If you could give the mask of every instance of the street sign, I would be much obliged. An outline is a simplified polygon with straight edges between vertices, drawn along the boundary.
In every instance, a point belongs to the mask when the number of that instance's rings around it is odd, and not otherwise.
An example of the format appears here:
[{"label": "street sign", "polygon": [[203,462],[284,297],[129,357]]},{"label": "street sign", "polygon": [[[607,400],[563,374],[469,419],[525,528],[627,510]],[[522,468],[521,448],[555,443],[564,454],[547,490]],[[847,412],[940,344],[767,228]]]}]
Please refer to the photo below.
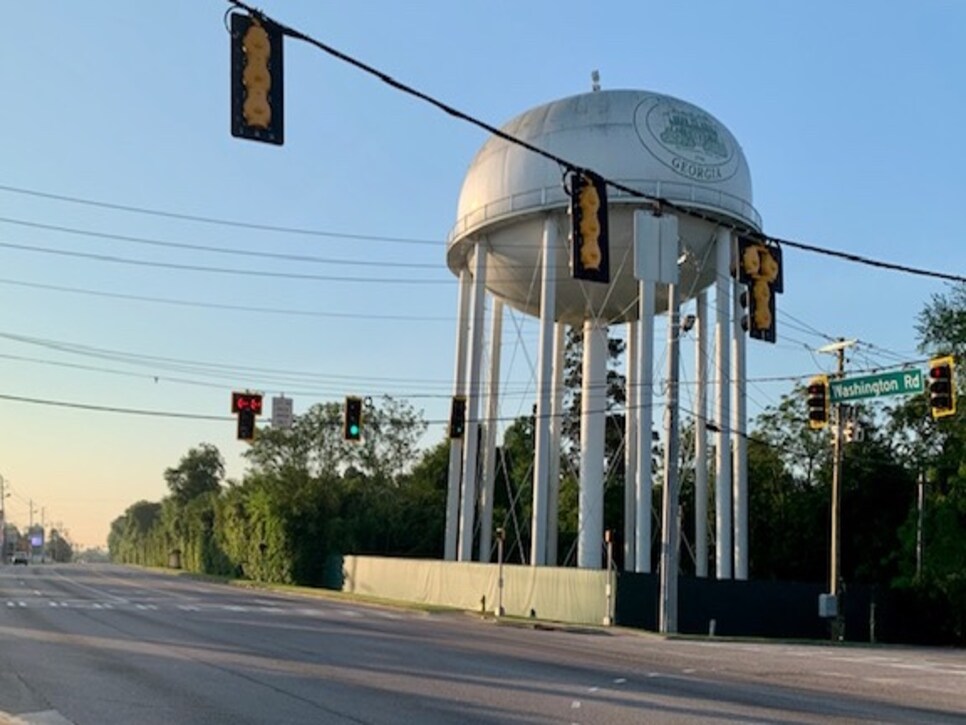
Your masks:
[{"label": "street sign", "polygon": [[293,402],[291,398],[287,398],[282,396],[272,398],[272,427],[290,429],[293,423]]},{"label": "street sign", "polygon": [[835,380],[829,379],[830,391],[830,399],[832,404],[848,402],[862,399],[919,393],[924,391],[924,377],[921,370],[905,370],[894,372]]}]

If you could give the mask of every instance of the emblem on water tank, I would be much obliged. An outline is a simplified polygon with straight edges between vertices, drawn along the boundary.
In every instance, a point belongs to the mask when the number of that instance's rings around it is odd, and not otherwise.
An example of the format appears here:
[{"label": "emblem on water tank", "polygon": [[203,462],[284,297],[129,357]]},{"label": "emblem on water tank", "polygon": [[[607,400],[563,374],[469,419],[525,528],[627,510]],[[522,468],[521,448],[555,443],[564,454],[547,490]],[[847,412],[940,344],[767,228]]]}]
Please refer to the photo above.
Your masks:
[{"label": "emblem on water tank", "polygon": [[710,183],[725,181],[736,173],[739,161],[736,142],[728,131],[712,117],[695,106],[670,98],[658,96],[643,101],[636,107],[634,122],[637,133],[643,145],[655,158],[681,176],[697,182]]}]

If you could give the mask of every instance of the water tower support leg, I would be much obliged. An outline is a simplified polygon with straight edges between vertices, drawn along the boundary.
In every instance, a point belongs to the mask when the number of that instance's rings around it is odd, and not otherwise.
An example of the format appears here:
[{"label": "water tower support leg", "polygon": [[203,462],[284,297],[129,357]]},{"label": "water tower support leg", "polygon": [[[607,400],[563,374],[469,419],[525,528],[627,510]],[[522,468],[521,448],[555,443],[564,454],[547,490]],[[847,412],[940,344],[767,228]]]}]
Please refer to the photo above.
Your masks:
[{"label": "water tower support leg", "polygon": [[635,354],[636,378],[638,382],[637,439],[636,501],[637,505],[636,520],[636,537],[635,568],[637,572],[650,573],[652,553],[651,541],[652,521],[653,392],[653,371],[654,325],[656,301],[655,282],[642,280],[639,284],[640,311],[637,324],[639,328],[637,348]]},{"label": "water tower support leg", "polygon": [[624,536],[624,571],[635,571],[637,513],[636,490],[637,451],[638,439],[637,434],[638,386],[636,361],[639,332],[639,327],[635,321],[627,324],[625,419]]},{"label": "water tower support leg", "polygon": [[480,537],[479,562],[489,562],[491,557],[493,505],[495,474],[495,453],[499,399],[500,360],[504,304],[501,299],[494,298],[491,323],[489,368],[487,380],[487,403],[484,427],[483,475],[480,505]]},{"label": "water tower support leg", "polygon": [[[444,548],[444,559],[451,561],[456,559],[457,553],[462,465],[462,439],[451,439],[450,444]],[[454,382],[453,395],[465,395],[466,352],[469,329],[469,303],[472,284],[469,269],[463,269],[460,275],[457,318]]]},{"label": "water tower support leg", "polygon": [[701,291],[696,298],[696,313],[697,321],[695,329],[696,349],[695,454],[695,542],[696,576],[708,577],[708,545],[707,522],[708,492],[707,407],[707,383],[708,339],[709,323],[706,291]]},{"label": "water tower support leg", "polygon": [[584,350],[582,374],[580,485],[579,502],[578,568],[602,569],[604,448],[607,397],[606,386],[607,326],[601,319],[587,319],[584,324]]},{"label": "water tower support leg", "polygon": [[734,492],[734,579],[748,580],[748,503],[746,413],[746,336],[741,324],[742,311],[737,284],[735,282],[733,338],[733,404]]},{"label": "water tower support leg", "polygon": [[472,321],[468,362],[467,399],[460,525],[459,530],[459,561],[472,561],[476,503],[477,499],[477,461],[479,426],[480,373],[483,343],[483,330],[485,319],[485,286],[486,250],[482,242],[477,242],[473,263]]},{"label": "water tower support leg", "polygon": [[551,566],[556,566],[558,562],[558,523],[562,429],[564,417],[563,399],[564,360],[566,329],[565,323],[556,322],[554,333],[554,359],[553,368],[550,454],[548,479],[547,542],[546,563]]},{"label": "water tower support leg", "polygon": [[543,230],[539,355],[537,382],[537,407],[535,425],[535,456],[533,474],[533,502],[531,540],[531,564],[535,566],[546,565],[548,481],[550,455],[551,389],[554,354],[554,321],[556,305],[555,292],[556,279],[557,229],[556,223],[548,216],[545,220]]},{"label": "water tower support leg", "polygon": [[732,539],[731,457],[730,410],[730,299],[731,275],[730,271],[732,238],[730,230],[720,228],[716,236],[716,329],[715,333],[716,353],[716,405],[715,422],[719,428],[716,438],[716,485],[715,508],[716,534],[716,575],[718,579],[730,579],[732,575],[733,550]]}]

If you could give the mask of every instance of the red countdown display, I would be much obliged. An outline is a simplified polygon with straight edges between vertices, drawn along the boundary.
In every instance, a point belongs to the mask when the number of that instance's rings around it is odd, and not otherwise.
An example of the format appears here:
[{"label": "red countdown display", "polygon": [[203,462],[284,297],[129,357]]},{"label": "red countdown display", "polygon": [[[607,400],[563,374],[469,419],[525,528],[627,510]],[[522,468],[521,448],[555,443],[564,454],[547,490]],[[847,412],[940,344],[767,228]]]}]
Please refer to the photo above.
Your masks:
[{"label": "red countdown display", "polygon": [[257,415],[262,414],[263,397],[260,393],[240,392],[232,392],[231,412],[234,414],[245,411],[249,411]]}]

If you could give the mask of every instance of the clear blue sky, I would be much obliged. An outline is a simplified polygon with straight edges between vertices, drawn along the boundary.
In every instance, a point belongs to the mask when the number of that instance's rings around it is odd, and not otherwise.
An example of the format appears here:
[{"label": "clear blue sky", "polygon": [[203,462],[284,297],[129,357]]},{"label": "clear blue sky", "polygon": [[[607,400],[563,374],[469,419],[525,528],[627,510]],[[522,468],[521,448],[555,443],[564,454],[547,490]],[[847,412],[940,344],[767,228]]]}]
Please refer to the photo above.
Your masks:
[{"label": "clear blue sky", "polygon": [[[465,170],[486,135],[300,42],[286,42],[286,145],[280,148],[233,139],[229,133],[229,48],[221,0],[32,2],[5,6],[5,37],[0,49],[0,187],[0,395],[227,418],[221,422],[88,411],[0,398],[0,472],[9,482],[8,519],[26,525],[30,498],[83,545],[104,544],[110,521],[137,499],[160,500],[166,493],[162,472],[200,441],[217,445],[235,478],[244,471],[228,410],[231,388],[247,387],[294,396],[296,411],[349,394],[405,396],[433,422],[445,419],[452,378],[456,285],[444,262],[444,241],[455,220],[457,198]],[[724,122],[742,145],[751,167],[755,205],[768,233],[870,257],[959,274],[966,273],[962,211],[966,187],[966,2],[770,2],[614,3],[466,1],[265,3],[260,6],[271,15],[475,116],[497,125],[537,104],[589,90],[591,70],[599,68],[603,87],[651,89],[697,104]],[[778,345],[749,344],[749,377],[806,376],[833,364],[812,350],[838,335],[866,341],[849,364],[858,369],[916,358],[914,316],[945,284],[786,249]],[[188,221],[69,202],[17,190],[264,225],[306,228],[363,237],[300,235]],[[529,385],[536,326],[518,317],[505,325],[507,377]],[[119,263],[104,258],[321,276],[325,280],[241,275]],[[306,255],[330,261],[294,261],[124,241],[105,234],[243,252]],[[752,413],[792,388],[787,382],[753,383],[749,394]],[[503,415],[529,410],[531,398],[506,399]],[[288,309],[283,315],[200,305]],[[432,444],[444,433],[438,422],[426,438]],[[97,255],[101,258],[60,256],[51,250]],[[190,304],[136,300],[133,295]],[[685,377],[694,358],[685,351]]]}]

